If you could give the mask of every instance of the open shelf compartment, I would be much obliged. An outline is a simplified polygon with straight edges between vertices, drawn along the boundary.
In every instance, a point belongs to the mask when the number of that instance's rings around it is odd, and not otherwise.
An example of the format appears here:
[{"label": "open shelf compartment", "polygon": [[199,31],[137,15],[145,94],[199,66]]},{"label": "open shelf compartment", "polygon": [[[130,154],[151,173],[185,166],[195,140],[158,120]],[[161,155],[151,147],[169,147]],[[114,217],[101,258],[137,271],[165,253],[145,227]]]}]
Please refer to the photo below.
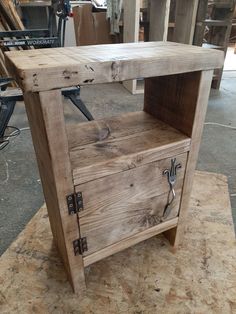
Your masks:
[{"label": "open shelf compartment", "polygon": [[122,115],[95,121],[87,122],[76,125],[67,125],[67,131],[69,142],[70,159],[73,173],[74,185],[78,185],[93,180],[113,174],[129,170],[148,163],[180,154],[189,150],[190,144],[190,138],[167,124],[142,111],[137,112],[127,113]]}]

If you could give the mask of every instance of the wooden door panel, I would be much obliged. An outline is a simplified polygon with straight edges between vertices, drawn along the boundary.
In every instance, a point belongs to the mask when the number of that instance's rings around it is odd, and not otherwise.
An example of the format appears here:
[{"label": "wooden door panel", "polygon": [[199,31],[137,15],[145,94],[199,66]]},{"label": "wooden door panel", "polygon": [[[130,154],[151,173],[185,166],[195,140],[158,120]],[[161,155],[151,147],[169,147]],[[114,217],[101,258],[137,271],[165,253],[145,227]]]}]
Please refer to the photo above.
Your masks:
[{"label": "wooden door panel", "polygon": [[[169,185],[166,176],[163,176],[163,170],[171,167],[171,157],[166,159],[150,163],[143,166],[82,184],[76,187],[76,192],[81,191],[83,196],[84,210],[79,215],[81,237],[87,237],[88,251],[83,254],[88,255],[132,235],[154,226],[160,223],[167,200],[169,189]],[[178,213],[187,156],[187,152],[176,157],[177,163],[181,162],[182,168],[177,171],[177,180],[175,188],[176,192],[176,198],[172,206],[172,210],[167,219],[177,217]]]}]

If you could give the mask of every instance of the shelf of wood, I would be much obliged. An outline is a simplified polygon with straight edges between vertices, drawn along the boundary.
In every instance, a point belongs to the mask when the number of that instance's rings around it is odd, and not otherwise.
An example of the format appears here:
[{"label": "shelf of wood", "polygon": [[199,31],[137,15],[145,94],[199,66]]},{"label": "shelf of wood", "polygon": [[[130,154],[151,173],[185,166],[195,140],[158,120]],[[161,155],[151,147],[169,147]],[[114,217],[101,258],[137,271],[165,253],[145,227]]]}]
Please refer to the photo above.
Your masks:
[{"label": "shelf of wood", "polygon": [[117,117],[107,118],[102,120],[92,121],[77,125],[69,125],[67,129],[69,141],[70,154],[70,158],[73,171],[74,184],[76,185],[109,175],[117,173],[137,167],[150,162],[182,153],[188,151],[190,146],[190,139],[182,133],[159,120],[142,111],[122,115]]}]

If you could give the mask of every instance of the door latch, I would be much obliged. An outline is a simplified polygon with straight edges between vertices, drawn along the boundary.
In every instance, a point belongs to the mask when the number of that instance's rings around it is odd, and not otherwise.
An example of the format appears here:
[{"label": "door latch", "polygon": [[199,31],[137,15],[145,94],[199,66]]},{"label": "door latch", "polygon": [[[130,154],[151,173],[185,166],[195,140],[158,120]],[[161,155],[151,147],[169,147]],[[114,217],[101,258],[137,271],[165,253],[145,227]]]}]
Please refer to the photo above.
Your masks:
[{"label": "door latch", "polygon": [[174,187],[176,182],[177,174],[177,170],[181,168],[181,163],[176,164],[176,158],[172,158],[174,159],[171,159],[171,168],[169,169],[165,169],[162,174],[167,176],[167,178],[169,186],[169,190],[168,194],[167,203],[165,206],[163,214],[163,219],[167,218],[171,211],[171,206],[176,196],[175,190]]}]

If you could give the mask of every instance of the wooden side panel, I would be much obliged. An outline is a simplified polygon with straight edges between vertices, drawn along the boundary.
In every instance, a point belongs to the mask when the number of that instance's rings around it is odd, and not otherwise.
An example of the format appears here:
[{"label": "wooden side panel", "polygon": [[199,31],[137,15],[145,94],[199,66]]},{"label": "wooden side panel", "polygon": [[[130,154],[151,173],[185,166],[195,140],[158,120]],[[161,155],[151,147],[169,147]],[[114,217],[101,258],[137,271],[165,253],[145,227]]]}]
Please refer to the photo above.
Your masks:
[{"label": "wooden side panel", "polygon": [[171,242],[176,245],[180,242],[182,233],[183,233],[186,213],[187,213],[194,173],[196,165],[205,116],[209,96],[211,80],[214,71],[210,70],[211,71],[196,72],[164,77],[152,78],[146,80],[145,87],[145,99],[144,110],[161,120],[180,130],[187,135],[191,137],[191,145],[186,170],[183,192],[181,202],[178,230],[177,235],[175,230],[166,233]]},{"label": "wooden side panel", "polygon": [[[121,173],[96,180],[77,186],[76,190],[82,192],[84,205],[84,210],[79,214],[81,235],[87,238],[88,250],[84,255],[86,256],[97,251],[156,225],[160,223],[163,215],[164,208],[167,202],[167,195],[169,191],[169,186],[167,177],[163,176],[163,171],[170,168],[171,162],[171,157],[163,160],[155,162]],[[167,219],[172,219],[178,215],[181,192],[185,170],[187,153],[176,156],[177,162],[182,164],[182,168],[178,170],[176,188],[176,199],[173,204],[172,210]]]},{"label": "wooden side panel", "polygon": [[193,40],[194,33],[196,20],[198,4],[199,0],[177,0],[176,3],[176,11],[175,22],[174,35],[174,39],[173,41],[186,44],[192,44]]},{"label": "wooden side panel", "polygon": [[63,110],[60,89],[55,91],[36,93],[25,93],[24,97],[34,145],[35,149],[46,202],[51,226],[55,241],[63,260],[66,269],[73,287],[76,292],[83,290],[85,286],[82,256],[74,256],[73,244],[72,242],[79,237],[79,232],[76,215],[69,216],[66,201],[66,196],[74,192],[68,149],[68,143],[65,130]]},{"label": "wooden side panel", "polygon": [[166,41],[167,39],[168,28],[169,16],[170,4],[170,0],[161,0],[155,1],[157,0],[151,0],[150,3],[150,21],[149,40],[152,41]]},{"label": "wooden side panel", "polygon": [[173,127],[179,130],[191,138],[196,105],[198,97],[198,88],[201,76],[201,72],[191,72],[188,73],[158,77],[145,79],[144,111],[150,114]]},{"label": "wooden side panel", "polygon": [[186,218],[188,210],[192,188],[193,182],[198,156],[201,140],[207,108],[210,91],[213,74],[212,70],[208,71],[202,71],[200,81],[198,86],[196,84],[196,89],[198,88],[198,98],[197,98],[195,114],[192,130],[192,135],[191,148],[189,153],[188,158],[182,196],[181,200],[179,220],[176,236],[174,244],[177,247],[181,242],[186,225]]}]

